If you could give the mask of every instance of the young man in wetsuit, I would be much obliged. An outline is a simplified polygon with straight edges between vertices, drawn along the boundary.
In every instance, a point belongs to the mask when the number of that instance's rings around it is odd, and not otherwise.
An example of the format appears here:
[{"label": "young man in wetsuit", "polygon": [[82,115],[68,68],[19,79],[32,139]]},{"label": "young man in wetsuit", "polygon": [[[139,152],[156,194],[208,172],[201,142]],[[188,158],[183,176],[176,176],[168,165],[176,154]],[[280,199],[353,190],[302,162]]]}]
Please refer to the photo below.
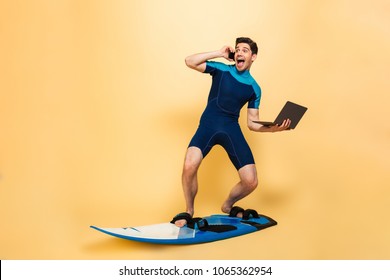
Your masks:
[{"label": "young man in wetsuit", "polygon": [[[186,204],[186,211],[177,215],[172,222],[181,227],[185,225],[194,214],[194,202],[198,189],[197,172],[202,161],[214,145],[219,144],[225,149],[238,172],[240,181],[233,187],[220,209],[225,213],[230,213],[234,204],[254,191],[258,184],[256,167],[252,153],[241,131],[238,121],[240,110],[248,102],[247,115],[247,123],[249,130],[257,132],[272,132],[283,131],[289,128],[290,120],[284,120],[282,124],[268,127],[252,122],[259,120],[259,107],[261,95],[261,89],[249,72],[251,66],[257,56],[258,48],[256,43],[249,38],[241,37],[236,39],[235,49],[229,46],[224,46],[220,50],[196,54],[187,57],[185,61],[187,66],[202,73],[209,73],[212,77],[212,83],[206,108],[201,117],[199,126],[188,147],[186,154],[183,168],[182,179],[183,190]],[[235,61],[234,66],[209,60],[223,58],[229,61]],[[234,59],[229,58],[229,52],[234,52]],[[243,213],[235,213],[240,217]]]}]

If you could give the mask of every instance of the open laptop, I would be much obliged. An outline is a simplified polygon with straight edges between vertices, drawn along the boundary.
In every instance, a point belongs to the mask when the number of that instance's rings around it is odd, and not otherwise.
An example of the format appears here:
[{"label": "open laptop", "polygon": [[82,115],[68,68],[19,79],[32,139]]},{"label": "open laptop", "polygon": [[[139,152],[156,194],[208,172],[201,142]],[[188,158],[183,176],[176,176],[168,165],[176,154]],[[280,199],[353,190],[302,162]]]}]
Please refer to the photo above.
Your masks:
[{"label": "open laptop", "polygon": [[307,109],[307,108],[289,101],[287,101],[277,117],[274,122],[260,121],[253,121],[253,122],[261,124],[265,126],[281,125],[283,121],[284,120],[289,119],[291,120],[290,129],[294,129],[305,113]]}]

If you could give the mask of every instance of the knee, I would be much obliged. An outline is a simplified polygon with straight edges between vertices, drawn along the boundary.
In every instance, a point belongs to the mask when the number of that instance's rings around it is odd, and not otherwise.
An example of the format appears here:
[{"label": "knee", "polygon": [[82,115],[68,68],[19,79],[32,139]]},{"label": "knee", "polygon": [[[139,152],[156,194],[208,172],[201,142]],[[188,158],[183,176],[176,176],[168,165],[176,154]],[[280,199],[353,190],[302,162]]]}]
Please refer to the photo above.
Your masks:
[{"label": "knee", "polygon": [[183,171],[183,175],[189,175],[195,173],[197,169],[195,163],[193,161],[186,159],[184,162]]},{"label": "knee", "polygon": [[191,157],[186,157],[184,162],[183,169],[183,176],[190,176],[195,175],[198,169],[200,164],[199,161]]},{"label": "knee", "polygon": [[239,174],[241,182],[242,187],[244,187],[245,188],[247,193],[249,193],[253,191],[257,188],[258,184],[258,180],[257,173],[255,166],[256,165],[248,165],[246,166],[245,166],[239,170]]},{"label": "knee", "polygon": [[248,191],[248,192],[252,192],[253,191],[257,188],[258,184],[258,180],[256,176],[249,176],[251,177],[247,177],[242,180],[242,186],[243,184]]}]

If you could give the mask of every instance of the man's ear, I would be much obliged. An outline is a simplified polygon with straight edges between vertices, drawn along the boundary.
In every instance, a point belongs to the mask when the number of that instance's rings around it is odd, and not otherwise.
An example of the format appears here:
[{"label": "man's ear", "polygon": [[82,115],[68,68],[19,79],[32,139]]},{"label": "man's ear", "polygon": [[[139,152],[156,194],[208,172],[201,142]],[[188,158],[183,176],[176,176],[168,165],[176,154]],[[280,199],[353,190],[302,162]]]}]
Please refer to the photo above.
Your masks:
[{"label": "man's ear", "polygon": [[251,57],[252,62],[256,60],[257,56],[257,54],[252,54],[252,59]]}]

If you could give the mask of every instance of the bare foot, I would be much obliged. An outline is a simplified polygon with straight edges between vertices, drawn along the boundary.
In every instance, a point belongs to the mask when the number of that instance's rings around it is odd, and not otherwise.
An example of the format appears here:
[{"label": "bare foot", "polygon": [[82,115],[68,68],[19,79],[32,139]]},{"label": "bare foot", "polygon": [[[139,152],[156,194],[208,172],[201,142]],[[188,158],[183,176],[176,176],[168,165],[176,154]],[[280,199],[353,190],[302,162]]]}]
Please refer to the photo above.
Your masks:
[{"label": "bare foot", "polygon": [[180,228],[185,226],[187,223],[188,222],[184,219],[180,220],[179,220],[174,223],[177,227],[181,227]]},{"label": "bare foot", "polygon": [[192,220],[193,213],[185,212],[184,212],[177,215],[176,215],[172,221],[177,227],[184,227],[188,222]]},{"label": "bare foot", "polygon": [[[223,213],[230,214],[231,211],[233,207],[233,205],[229,205],[226,201],[222,206],[221,209]],[[243,217],[243,210],[244,212],[243,208],[242,211],[239,211],[236,216],[236,217],[241,218]]]}]

